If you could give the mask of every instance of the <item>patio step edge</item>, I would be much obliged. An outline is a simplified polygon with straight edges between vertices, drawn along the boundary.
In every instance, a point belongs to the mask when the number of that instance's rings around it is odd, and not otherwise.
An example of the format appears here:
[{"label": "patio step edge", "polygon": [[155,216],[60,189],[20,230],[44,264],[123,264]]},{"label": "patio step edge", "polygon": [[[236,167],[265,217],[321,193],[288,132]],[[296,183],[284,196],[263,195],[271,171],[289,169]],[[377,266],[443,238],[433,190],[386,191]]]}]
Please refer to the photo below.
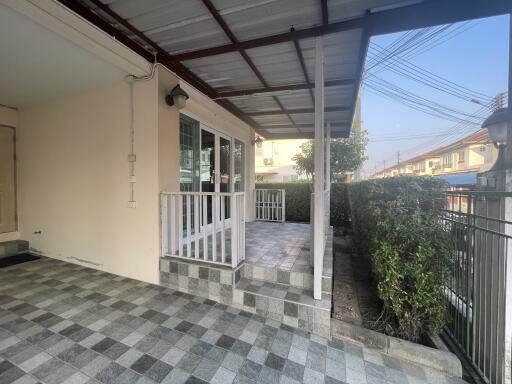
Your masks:
[{"label": "patio step edge", "polygon": [[[248,312],[255,313],[265,317],[282,323],[288,326],[296,328],[328,338],[330,334],[331,295],[324,293],[321,301],[312,299],[306,303],[296,298],[284,297],[274,294],[267,294],[242,288],[240,283],[251,281],[256,282],[254,279],[242,279],[235,287],[233,291],[233,305]],[[293,291],[300,288],[291,287],[281,284],[272,283],[278,286],[289,288]],[[313,291],[306,291],[308,296]]]},{"label": "patio step edge", "polygon": [[[304,289],[313,289],[313,272],[297,271],[286,270],[276,267],[270,267],[253,264],[246,262],[243,274],[244,278],[281,284]],[[322,279],[322,291],[329,294],[332,294],[332,276],[323,274]]]},{"label": "patio step edge", "polygon": [[383,353],[395,358],[427,367],[458,378],[462,378],[462,366],[461,362],[456,355],[448,351],[436,349],[387,335],[353,324],[333,318],[331,321],[331,336],[337,338],[343,338],[358,342],[369,348],[376,349]]}]

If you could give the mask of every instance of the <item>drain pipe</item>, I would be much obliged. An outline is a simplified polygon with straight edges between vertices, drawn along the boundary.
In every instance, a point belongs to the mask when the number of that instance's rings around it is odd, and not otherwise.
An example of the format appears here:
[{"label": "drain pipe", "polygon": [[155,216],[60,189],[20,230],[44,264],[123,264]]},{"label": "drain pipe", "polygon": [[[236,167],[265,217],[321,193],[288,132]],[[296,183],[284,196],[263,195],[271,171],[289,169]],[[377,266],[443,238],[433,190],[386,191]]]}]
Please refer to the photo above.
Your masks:
[{"label": "drain pipe", "polygon": [[129,185],[129,193],[128,208],[136,208],[135,191],[136,178],[135,173],[136,154],[135,153],[135,140],[134,117],[134,100],[133,87],[134,77],[128,77],[129,93],[129,106],[130,110],[129,115],[129,151],[128,155],[129,173],[128,179]]}]

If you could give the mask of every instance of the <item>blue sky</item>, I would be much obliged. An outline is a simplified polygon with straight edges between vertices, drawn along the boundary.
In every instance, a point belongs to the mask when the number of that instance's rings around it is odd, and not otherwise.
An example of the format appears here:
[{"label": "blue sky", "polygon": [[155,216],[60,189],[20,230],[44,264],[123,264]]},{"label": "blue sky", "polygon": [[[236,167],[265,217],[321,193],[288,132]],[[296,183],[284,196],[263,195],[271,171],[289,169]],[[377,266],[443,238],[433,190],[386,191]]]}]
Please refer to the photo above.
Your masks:
[{"label": "blue sky", "polygon": [[[447,79],[470,89],[494,97],[497,93],[506,91],[508,82],[508,16],[502,16],[468,22],[463,25],[453,25],[452,38],[426,52],[408,59],[412,63]],[[387,167],[396,163],[399,150],[401,161],[441,145],[445,145],[477,130],[477,126],[453,130],[456,123],[426,114],[374,93],[367,86],[363,86],[361,93],[362,103],[362,128],[369,132],[369,144],[367,150],[369,159],[363,167],[363,176],[373,174],[376,165],[378,170],[382,170],[385,159]],[[418,95],[449,107],[471,114],[482,108],[477,104],[457,98],[385,70],[377,73],[378,77]],[[387,48],[403,33],[374,37],[371,42]],[[423,136],[420,138],[413,138],[409,136]],[[406,50],[402,55],[408,55]]]}]

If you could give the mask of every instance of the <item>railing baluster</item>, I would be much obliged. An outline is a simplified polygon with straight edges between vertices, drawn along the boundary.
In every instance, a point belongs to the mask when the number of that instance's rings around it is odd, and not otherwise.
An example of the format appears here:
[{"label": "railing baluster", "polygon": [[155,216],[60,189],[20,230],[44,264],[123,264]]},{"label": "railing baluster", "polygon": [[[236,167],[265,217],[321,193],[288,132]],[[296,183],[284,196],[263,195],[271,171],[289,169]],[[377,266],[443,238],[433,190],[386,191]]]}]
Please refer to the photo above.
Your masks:
[{"label": "railing baluster", "polygon": [[208,204],[207,195],[204,195],[203,198],[202,211],[203,209],[203,260],[208,260],[208,236],[207,232],[208,218]]},{"label": "railing baluster", "polygon": [[168,210],[168,195],[161,195],[161,219],[162,241],[162,247],[161,251],[163,256],[169,253],[169,241]]},{"label": "railing baluster", "polygon": [[217,225],[217,196],[212,196],[212,221],[211,228],[212,228],[211,232],[212,244],[212,261],[216,262],[217,260],[217,229],[216,231]]},{"label": "railing baluster", "polygon": [[191,222],[191,197],[190,195],[186,195],[186,227],[187,231],[186,235],[187,257],[192,257],[191,242],[192,234],[191,227],[192,229]]},{"label": "railing baluster", "polygon": [[286,198],[285,194],[285,190],[283,189],[281,190],[282,202],[282,213],[281,221],[284,222],[285,222],[286,205],[286,201],[285,198]]},{"label": "railing baluster", "polygon": [[200,198],[198,195],[194,195],[194,258],[199,258],[199,248],[200,230],[201,226],[200,225]]},{"label": "railing baluster", "polygon": [[175,195],[171,195],[171,199],[170,203],[171,207],[171,250],[170,250],[173,255],[177,253],[176,232],[176,197]]},{"label": "railing baluster", "polygon": [[178,198],[178,254],[181,258],[183,255],[183,195],[179,195]]},{"label": "railing baluster", "polygon": [[225,238],[225,196],[221,196],[220,199],[220,206],[221,234],[221,259],[222,263],[225,263],[226,259]]}]

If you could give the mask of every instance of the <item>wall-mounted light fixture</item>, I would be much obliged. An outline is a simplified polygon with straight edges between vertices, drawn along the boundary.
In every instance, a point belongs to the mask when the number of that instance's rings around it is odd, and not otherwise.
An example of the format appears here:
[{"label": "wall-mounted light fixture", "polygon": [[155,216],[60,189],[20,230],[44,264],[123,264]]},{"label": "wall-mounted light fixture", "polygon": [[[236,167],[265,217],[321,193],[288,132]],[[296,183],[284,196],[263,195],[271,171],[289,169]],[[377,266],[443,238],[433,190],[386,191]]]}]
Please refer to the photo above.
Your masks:
[{"label": "wall-mounted light fixture", "polygon": [[252,144],[255,145],[259,148],[261,148],[263,141],[262,137],[258,136],[257,136],[255,140],[252,140]]},{"label": "wall-mounted light fixture", "polygon": [[510,120],[509,112],[507,108],[500,108],[495,111],[482,123],[482,127],[487,129],[491,140],[498,149],[499,151],[497,160],[491,169],[491,171],[501,170],[506,167],[505,156],[505,148],[507,144],[507,136],[508,124]]},{"label": "wall-mounted light fixture", "polygon": [[178,83],[166,97],[165,100],[167,104],[167,105],[171,106],[175,105],[178,109],[180,109],[184,108],[186,104],[186,100],[189,99],[189,95],[183,90],[181,88],[179,84]]}]

